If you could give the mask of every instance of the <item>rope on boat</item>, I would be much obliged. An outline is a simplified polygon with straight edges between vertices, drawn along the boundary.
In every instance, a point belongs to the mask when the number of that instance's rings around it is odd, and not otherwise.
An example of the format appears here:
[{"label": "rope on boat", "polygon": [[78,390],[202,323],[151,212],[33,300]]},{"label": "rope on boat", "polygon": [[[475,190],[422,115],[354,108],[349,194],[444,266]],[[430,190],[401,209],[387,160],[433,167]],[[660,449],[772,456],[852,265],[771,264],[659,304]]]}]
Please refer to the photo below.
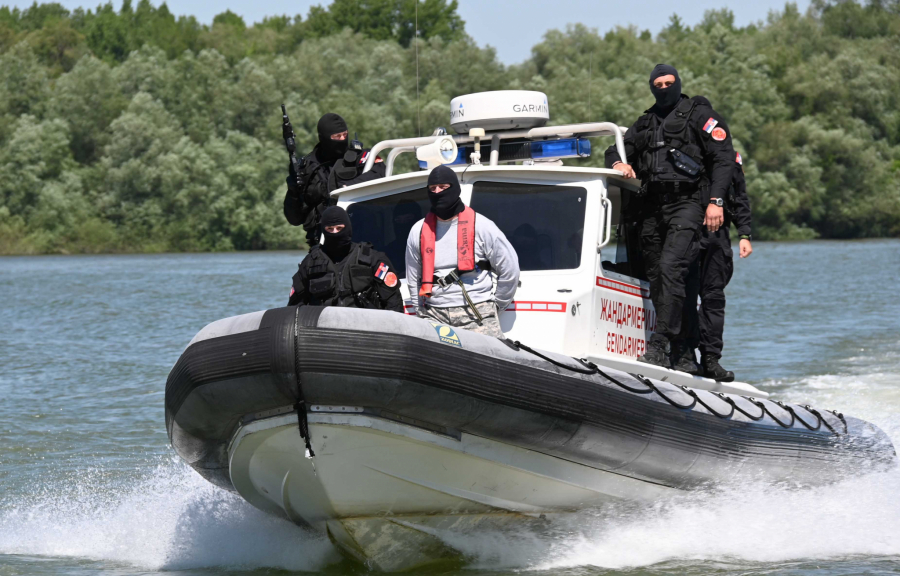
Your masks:
[{"label": "rope on boat", "polygon": [[[759,415],[754,415],[739,406],[734,399],[719,392],[711,392],[730,405],[732,409],[726,414],[720,413],[703,400],[695,391],[683,385],[678,387],[692,398],[691,404],[679,404],[665,394],[652,381],[640,374],[630,374],[637,380],[645,385],[648,389],[639,389],[629,386],[607,374],[594,363],[585,359],[571,358],[585,368],[574,367],[556,360],[518,341],[505,340],[515,350],[523,350],[540,358],[560,368],[584,375],[600,375],[626,391],[637,394],[655,393],[672,406],[684,410],[693,409],[698,403],[712,414],[722,419],[730,419],[736,410],[753,421],[759,421],[767,415],[783,428],[793,428],[795,422],[799,422],[810,431],[819,431],[823,424],[832,434],[839,434],[817,410],[807,405],[802,406],[806,411],[816,417],[817,421],[815,425],[811,425],[798,415],[794,408],[779,401],[774,402],[791,416],[790,422],[785,423],[769,410],[764,402],[753,397],[740,396],[760,409]],[[846,420],[840,412],[830,410],[844,424],[844,435],[848,432]]]},{"label": "rope on boat", "polygon": [[784,423],[774,415],[774,413],[769,410],[762,401],[756,401],[757,405],[763,408],[769,415],[772,419],[780,425],[785,428],[789,428],[793,427],[796,419],[793,411],[786,409],[784,404],[779,401],[774,402],[787,411],[788,411],[791,416],[791,421],[787,424]]},{"label": "rope on boat", "polygon": [[310,440],[305,400],[303,395],[300,374],[299,320],[299,316],[300,306],[296,307],[294,329],[294,364],[298,395],[298,401],[292,406],[297,412],[299,432],[301,437],[305,442],[305,446],[311,458],[315,456]]},{"label": "rope on boat", "polygon": [[721,393],[718,393],[721,398],[732,405],[736,410],[740,412],[748,418],[754,421],[758,421],[765,417],[766,412],[765,408],[756,404],[755,398],[749,397],[743,397],[761,409],[761,413],[756,417],[737,405],[733,398],[728,397]]},{"label": "rope on boat", "polygon": [[[680,405],[667,396],[650,380],[640,374],[630,374],[635,378],[652,389],[658,395],[667,402],[673,406],[680,409],[692,409],[697,404],[698,400],[697,395],[682,385],[681,389],[692,397],[692,403],[685,405]],[[715,415],[719,416],[717,413],[713,412]]]}]

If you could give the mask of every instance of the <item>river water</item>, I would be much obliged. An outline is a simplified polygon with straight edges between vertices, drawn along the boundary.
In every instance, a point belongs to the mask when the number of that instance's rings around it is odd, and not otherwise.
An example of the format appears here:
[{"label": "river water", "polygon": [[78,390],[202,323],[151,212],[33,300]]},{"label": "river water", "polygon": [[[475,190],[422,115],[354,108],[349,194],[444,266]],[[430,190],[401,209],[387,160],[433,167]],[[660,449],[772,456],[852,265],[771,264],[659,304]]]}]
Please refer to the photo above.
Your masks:
[{"label": "river water", "polygon": [[[165,376],[191,337],[208,321],[285,304],[300,252],[224,254],[0,258],[0,576],[43,574],[282,574],[296,570],[337,575],[363,573],[362,569],[342,561],[327,542],[281,520],[271,518],[204,481],[175,457],[167,442],[163,411]],[[887,574],[900,572],[900,471],[894,470],[812,490],[746,485],[708,494],[689,494],[648,507],[601,510],[582,513],[550,537],[523,534],[460,539],[470,561],[461,572],[473,576],[514,573],[591,575],[734,574]],[[752,258],[738,262],[729,295],[725,364],[742,378],[784,399],[836,409],[877,423],[900,445],[900,300],[894,295],[900,272],[900,241],[758,243]]]}]

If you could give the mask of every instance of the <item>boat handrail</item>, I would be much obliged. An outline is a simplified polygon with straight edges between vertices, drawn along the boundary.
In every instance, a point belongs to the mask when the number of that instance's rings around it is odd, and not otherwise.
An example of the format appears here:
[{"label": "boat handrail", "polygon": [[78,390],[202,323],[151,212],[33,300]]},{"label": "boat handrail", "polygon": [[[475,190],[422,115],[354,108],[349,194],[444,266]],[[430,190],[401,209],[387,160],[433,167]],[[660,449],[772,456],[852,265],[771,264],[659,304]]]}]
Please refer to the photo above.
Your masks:
[{"label": "boat handrail", "polygon": [[603,225],[601,239],[598,249],[602,249],[604,247],[610,242],[612,235],[611,229],[612,215],[612,203],[605,194],[601,198],[601,203],[603,207]]},{"label": "boat handrail", "polygon": [[[617,150],[622,161],[628,163],[623,139],[624,129],[613,122],[595,122],[533,128],[526,130],[516,130],[489,132],[481,139],[487,141],[495,136],[501,139],[541,139],[578,136],[589,138],[603,136],[614,136]],[[363,173],[367,172],[371,169],[380,153],[385,150],[391,149],[386,167],[386,176],[391,176],[395,159],[401,153],[413,151],[418,147],[432,144],[437,136],[419,137],[387,140],[379,142],[372,148],[366,161]],[[451,136],[457,145],[470,143],[474,141],[474,137],[464,134]]]}]

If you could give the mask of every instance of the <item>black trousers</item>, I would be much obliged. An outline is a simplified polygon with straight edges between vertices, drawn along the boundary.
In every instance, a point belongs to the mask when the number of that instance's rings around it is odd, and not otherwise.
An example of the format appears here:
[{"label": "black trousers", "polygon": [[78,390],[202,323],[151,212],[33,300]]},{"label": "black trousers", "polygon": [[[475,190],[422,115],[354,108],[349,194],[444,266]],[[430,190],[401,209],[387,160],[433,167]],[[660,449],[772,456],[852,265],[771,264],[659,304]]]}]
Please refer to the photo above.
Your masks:
[{"label": "black trousers", "polygon": [[691,196],[678,198],[669,203],[657,205],[649,210],[644,219],[641,231],[641,245],[645,268],[650,285],[650,293],[657,315],[656,333],[674,341],[681,332],[687,285],[690,269],[698,255],[700,230],[703,220],[703,210],[699,204],[699,192]]},{"label": "black trousers", "polygon": [[701,234],[699,257],[691,269],[688,282],[686,302],[695,304],[699,295],[701,302],[699,308],[695,305],[686,305],[683,323],[683,332],[691,349],[699,348],[702,355],[720,358],[722,354],[726,299],[725,289],[733,274],[733,253],[729,233],[729,222],[713,234],[704,229]]}]

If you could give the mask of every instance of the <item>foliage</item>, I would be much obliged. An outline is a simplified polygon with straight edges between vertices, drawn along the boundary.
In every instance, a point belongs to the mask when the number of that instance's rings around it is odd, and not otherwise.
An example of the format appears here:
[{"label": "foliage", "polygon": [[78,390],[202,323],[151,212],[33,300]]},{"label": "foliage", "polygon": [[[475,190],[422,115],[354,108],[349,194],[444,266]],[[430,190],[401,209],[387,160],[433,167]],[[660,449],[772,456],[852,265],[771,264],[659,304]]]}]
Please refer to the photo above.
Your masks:
[{"label": "foliage", "polygon": [[[281,213],[286,161],[280,134],[280,102],[287,104],[302,151],[314,146],[316,119],[326,111],[338,111],[369,145],[382,139],[428,133],[447,122],[447,105],[452,96],[477,91],[514,88],[546,90],[556,124],[601,119],[628,125],[653,102],[646,84],[649,70],[663,60],[680,68],[686,93],[706,95],[728,121],[745,162],[757,236],[771,238],[899,236],[900,229],[900,19],[895,2],[816,1],[805,15],[790,4],[764,22],[738,29],[729,11],[711,11],[692,29],[676,18],[658,34],[622,27],[601,35],[581,24],[549,32],[524,64],[507,67],[498,62],[493,48],[480,48],[466,35],[454,1],[419,0],[419,38],[414,37],[415,0],[336,0],[326,8],[314,7],[306,17],[277,16],[252,25],[228,11],[206,26],[191,17],[175,17],[164,4],[125,1],[118,12],[109,3],[93,10],[68,10],[57,4],[35,4],[26,10],[0,8],[0,193],[0,253],[265,249],[298,247],[303,231],[288,225]],[[596,153],[583,164],[600,166],[603,155]]]}]

